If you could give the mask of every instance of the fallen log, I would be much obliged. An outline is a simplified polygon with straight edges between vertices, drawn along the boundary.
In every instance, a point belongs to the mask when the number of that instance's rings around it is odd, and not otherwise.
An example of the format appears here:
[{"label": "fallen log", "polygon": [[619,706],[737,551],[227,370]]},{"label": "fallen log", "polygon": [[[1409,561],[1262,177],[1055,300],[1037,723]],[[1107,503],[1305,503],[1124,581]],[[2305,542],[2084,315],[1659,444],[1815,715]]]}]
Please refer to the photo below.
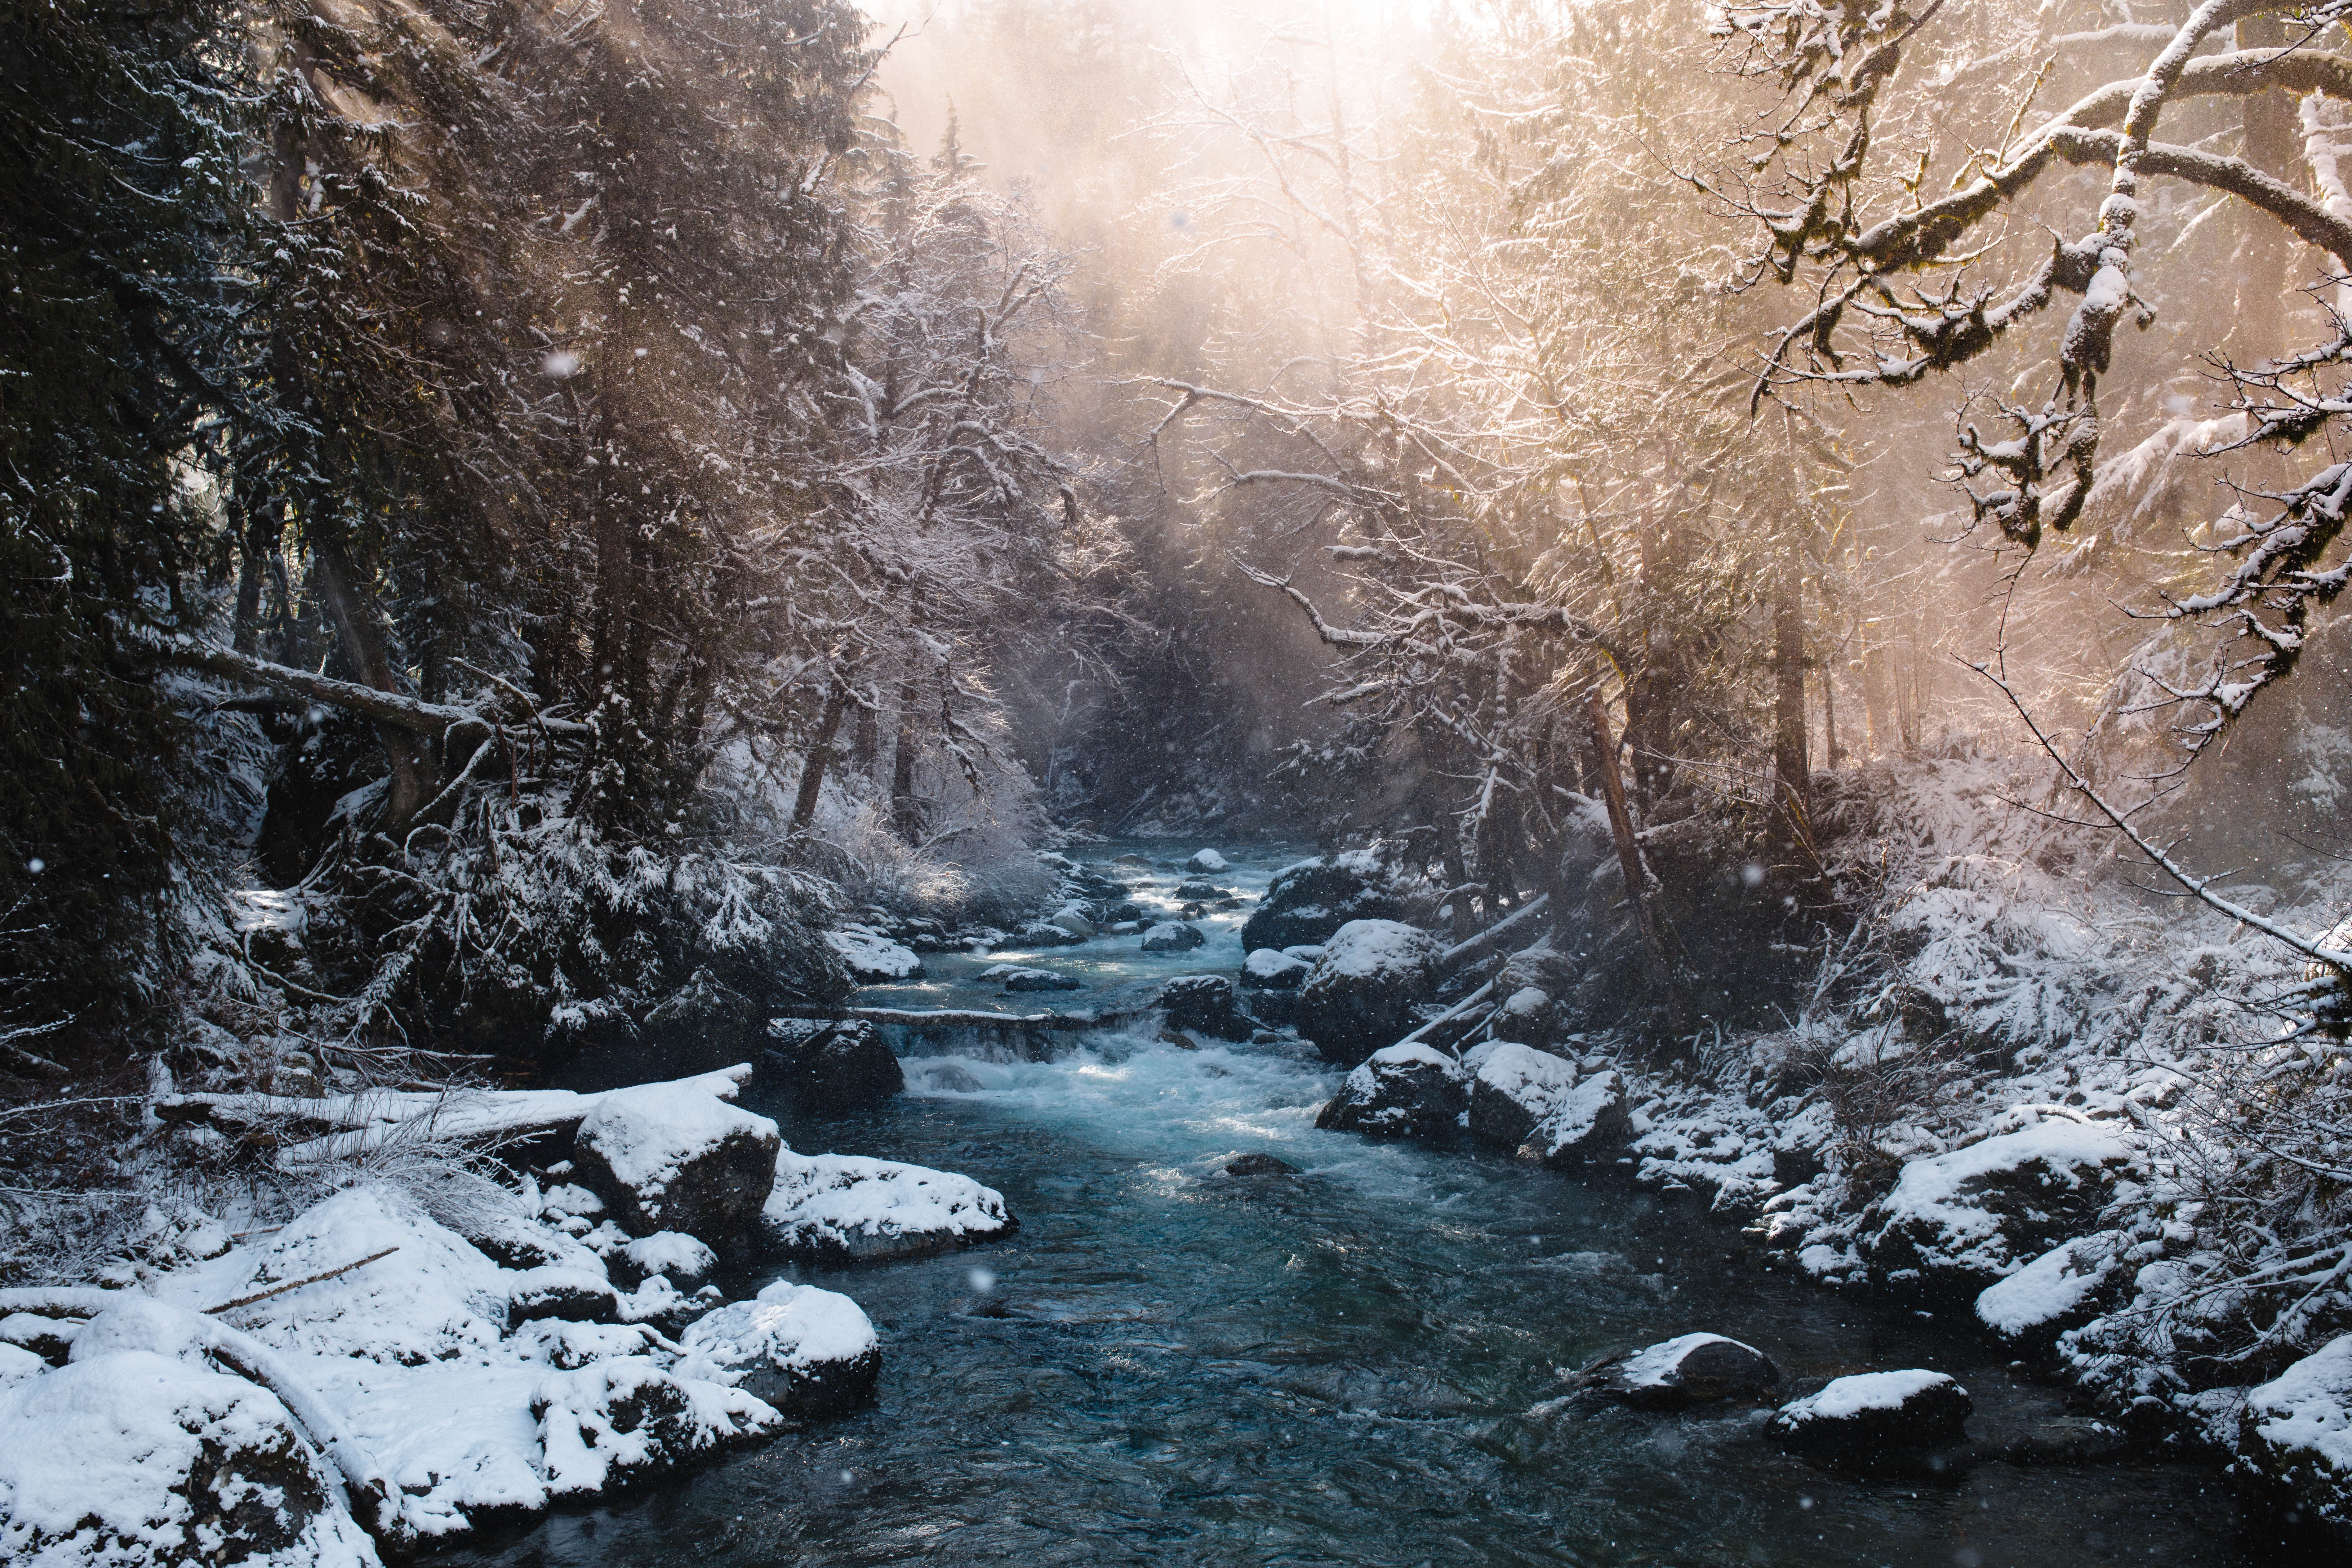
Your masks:
[{"label": "fallen log", "polygon": [[1009,1014],[982,1009],[908,1009],[855,1006],[836,1007],[800,1006],[784,1008],[778,1016],[821,1021],[861,1020],[879,1025],[910,1027],[965,1028],[970,1027],[1077,1030],[1121,1027],[1142,1015],[1142,1011],[1096,1014]]},{"label": "fallen log", "polygon": [[1450,973],[1465,963],[1497,949],[1507,937],[1530,931],[1532,920],[1549,905],[1550,894],[1539,894],[1498,921],[1444,951],[1438,960],[1441,973]]}]

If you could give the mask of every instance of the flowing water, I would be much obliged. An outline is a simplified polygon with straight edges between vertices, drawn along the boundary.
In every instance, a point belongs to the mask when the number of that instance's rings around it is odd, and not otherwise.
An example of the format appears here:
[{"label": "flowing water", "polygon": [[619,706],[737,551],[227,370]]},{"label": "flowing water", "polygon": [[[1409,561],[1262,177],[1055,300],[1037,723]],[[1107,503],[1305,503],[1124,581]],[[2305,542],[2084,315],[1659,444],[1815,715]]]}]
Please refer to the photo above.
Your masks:
[{"label": "flowing water", "polygon": [[[1295,1047],[1174,1048],[1157,1040],[1100,1032],[1054,1062],[912,1059],[908,1095],[866,1116],[786,1125],[792,1142],[964,1170],[1003,1191],[1022,1226],[1007,1244],[939,1258],[803,1276],[856,1297],[877,1322],[887,1358],[877,1404],[613,1509],[556,1517],[469,1560],[511,1564],[1288,1563],[1446,1564],[2232,1564],[2271,1562],[2215,1470],[2141,1461],[2063,1468],[1981,1462],[1939,1475],[1856,1480],[1783,1457],[1759,1437],[1762,1412],[1727,1408],[1662,1416],[1566,1401],[1566,1374],[1613,1346],[1714,1329],[1766,1348],[1788,1381],[1922,1364],[1956,1373],[1974,1393],[1979,1436],[2017,1430],[2063,1407],[1958,1327],[1845,1300],[1779,1270],[1685,1198],[1646,1195],[1621,1180],[1533,1171],[1497,1156],[1372,1143],[1311,1126],[1337,1078]],[[1157,976],[1236,964],[1239,916],[1227,916],[1208,948],[1170,959],[1136,953],[1132,936],[1074,949],[936,963],[929,983],[888,990],[895,1005],[976,1005],[971,973],[1007,956],[1087,975],[1090,990],[997,1005],[1117,1001]],[[1302,1174],[1234,1179],[1222,1165],[1251,1151],[1276,1153]],[[1275,860],[1237,856],[1221,884],[1256,891]]]}]

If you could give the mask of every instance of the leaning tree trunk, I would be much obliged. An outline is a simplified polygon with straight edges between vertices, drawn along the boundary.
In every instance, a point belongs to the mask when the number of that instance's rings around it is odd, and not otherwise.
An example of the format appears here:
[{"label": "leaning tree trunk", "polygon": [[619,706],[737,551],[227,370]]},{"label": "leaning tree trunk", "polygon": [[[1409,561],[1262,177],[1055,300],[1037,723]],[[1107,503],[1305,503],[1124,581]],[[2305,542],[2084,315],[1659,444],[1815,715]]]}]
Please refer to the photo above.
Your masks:
[{"label": "leaning tree trunk", "polygon": [[[329,540],[313,542],[311,576],[360,681],[379,691],[399,693],[371,595],[359,582],[339,542]],[[413,731],[381,722],[376,728],[391,770],[383,823],[388,831],[403,827],[434,797],[436,771],[427,742]]]},{"label": "leaning tree trunk", "polygon": [[849,684],[846,679],[836,680],[823,710],[816,737],[809,751],[799,783],[790,829],[796,834],[806,831],[813,822],[818,804],[824,779],[833,754],[833,742],[852,697]]},{"label": "leaning tree trunk", "polygon": [[[1598,690],[1588,694],[1587,714],[1604,802],[1626,891],[1627,903],[1643,946],[1654,987],[1675,1005],[1676,992],[1671,958],[1648,894],[1647,880],[1616,756],[1618,742],[1612,735]],[[1679,1028],[1679,1009],[1677,1005],[1675,1027]]]},{"label": "leaning tree trunk", "polygon": [[1805,699],[1804,628],[1801,582],[1796,561],[1784,559],[1778,571],[1773,616],[1773,669],[1775,684],[1775,727],[1773,749],[1773,829],[1784,850],[1811,869],[1814,858],[1811,821],[1809,741]]}]

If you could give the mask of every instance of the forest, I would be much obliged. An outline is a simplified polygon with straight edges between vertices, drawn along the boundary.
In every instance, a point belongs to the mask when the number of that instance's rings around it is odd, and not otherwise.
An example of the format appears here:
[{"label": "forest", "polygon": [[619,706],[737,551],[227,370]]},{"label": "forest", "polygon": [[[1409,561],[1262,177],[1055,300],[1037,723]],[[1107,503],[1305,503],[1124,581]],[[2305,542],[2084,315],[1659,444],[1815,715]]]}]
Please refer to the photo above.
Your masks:
[{"label": "forest", "polygon": [[2352,580],[2352,0],[0,0],[0,1560],[36,1565],[564,1561],[1384,1563],[2330,1561],[2352,1540],[2352,653],[2336,602]]}]

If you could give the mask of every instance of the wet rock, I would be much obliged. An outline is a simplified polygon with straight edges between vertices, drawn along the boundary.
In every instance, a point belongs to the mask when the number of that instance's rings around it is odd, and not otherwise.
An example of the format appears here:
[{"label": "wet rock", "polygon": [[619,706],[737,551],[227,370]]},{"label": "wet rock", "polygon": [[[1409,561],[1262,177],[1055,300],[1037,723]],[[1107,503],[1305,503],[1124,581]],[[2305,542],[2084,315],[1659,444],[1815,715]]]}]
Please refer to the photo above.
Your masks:
[{"label": "wet rock", "polygon": [[510,1325],[548,1319],[589,1323],[611,1322],[617,1313],[617,1292],[603,1273],[559,1266],[545,1266],[519,1273],[509,1286],[508,1316]]},{"label": "wet rock", "polygon": [[1078,935],[1064,925],[1042,921],[1024,925],[1014,936],[1013,945],[1027,947],[1052,947],[1078,945],[1090,939],[1091,926],[1087,936]]},{"label": "wet rock", "polygon": [[1250,994],[1248,1004],[1249,1014],[1260,1022],[1278,1028],[1295,1026],[1297,1021],[1299,1010],[1298,992],[1295,991],[1257,991]]},{"label": "wet rock", "polygon": [[1247,1041],[1256,1027],[1255,1021],[1239,1010],[1234,983],[1224,975],[1183,975],[1169,980],[1159,993],[1158,1003],[1167,1013],[1170,1025],[1179,1028],[1195,1030],[1230,1040]]},{"label": "wet rock", "polygon": [[1298,1168],[1276,1156],[1262,1152],[1252,1152],[1238,1157],[1227,1163],[1223,1169],[1226,1175],[1239,1177],[1298,1174]]},{"label": "wet rock", "polygon": [[1001,983],[1007,993],[1019,994],[1082,989],[1084,983],[1073,977],[1051,971],[1013,964],[998,964],[984,971],[974,979],[977,984]]},{"label": "wet rock", "polygon": [[1198,851],[1184,863],[1186,869],[1211,874],[1223,873],[1230,868],[1228,861],[1218,852],[1213,848],[1204,848]]},{"label": "wet rock", "polygon": [[1255,990],[1295,990],[1302,984],[1311,966],[1309,962],[1276,949],[1263,948],[1248,953],[1243,968],[1243,983]]},{"label": "wet rock", "polygon": [[680,1229],[722,1249],[747,1236],[772,1189],[782,1141],[775,1123],[730,1105],[690,1083],[664,1083],[617,1090],[602,1098],[583,1120],[574,1141],[575,1178],[603,1200],[613,1218],[634,1237]]},{"label": "wet rock", "polygon": [[1150,858],[1139,854],[1129,853],[1118,856],[1111,863],[1117,866],[1138,868],[1149,868],[1152,864]]},{"label": "wet rock", "polygon": [[326,1472],[277,1396],[257,1384],[153,1352],[127,1351],[93,1357],[16,1384],[0,1395],[0,1556],[16,1564],[247,1564],[250,1568],[374,1564],[377,1552],[347,1510],[341,1479]]},{"label": "wet rock", "polygon": [[685,1352],[677,1370],[688,1375],[734,1385],[790,1414],[811,1416],[840,1414],[871,1399],[881,1364],[877,1337],[866,1313],[845,1295],[782,1280],[762,1289],[753,1300],[725,1306],[699,1319],[679,1337]]},{"label": "wet rock", "polygon": [[1206,940],[1204,933],[1190,923],[1163,921],[1151,926],[1142,934],[1141,950],[1147,952],[1177,952],[1187,951],[1203,945]]},{"label": "wet rock", "polygon": [[1173,896],[1181,900],[1208,902],[1223,900],[1230,896],[1226,890],[1204,880],[1189,880],[1178,885]]},{"label": "wet rock", "polygon": [[1963,1423],[1974,1408],[1966,1390],[1948,1374],[1917,1369],[1842,1376],[1812,1394],[1785,1405],[1773,1415],[1768,1430],[1788,1450],[1831,1464],[1868,1464],[1893,1451],[1927,1449],[1964,1441]]},{"label": "wet rock", "polygon": [[877,1028],[866,1020],[773,1020],[768,1026],[770,1046],[762,1059],[762,1089],[782,1091],[801,1112],[837,1114],[886,1100],[904,1090],[904,1069]]},{"label": "wet rock", "polygon": [[1733,1398],[1759,1399],[1778,1382],[1778,1370],[1767,1355],[1751,1346],[1713,1332],[1695,1332],[1649,1346],[1601,1369],[1594,1386],[1628,1405],[1645,1409],[1669,1409]]},{"label": "wet rock", "polygon": [[2239,1467],[2256,1489],[2300,1517],[2294,1521],[2339,1544],[2352,1544],[2352,1333],[2336,1338],[2315,1353],[2292,1364],[2277,1378],[2251,1391],[2240,1418]]},{"label": "wet rock", "polygon": [[926,972],[917,952],[867,924],[851,924],[824,933],[826,942],[839,953],[853,981],[859,985],[897,984],[923,979]]},{"label": "wet rock", "polygon": [[1973,1302],[1986,1289],[2070,1237],[2095,1230],[2097,1215],[2116,1196],[2117,1183],[2141,1166],[2131,1130],[2123,1123],[2053,1119],[1906,1165],[1893,1191],[1867,1212],[1861,1250],[1874,1284],[1899,1297],[1956,1306]]},{"label": "wet rock", "polygon": [[1433,913],[1433,900],[1366,849],[1301,862],[1278,871],[1242,931],[1245,950],[1322,943],[1352,920],[1411,920]]},{"label": "wet rock", "polygon": [[919,1064],[912,1069],[930,1091],[944,1093],[973,1093],[982,1091],[986,1086],[968,1070],[951,1062],[935,1061]]},{"label": "wet rock", "polygon": [[1073,902],[1066,904],[1045,919],[1044,923],[1081,942],[1091,940],[1097,933],[1097,925],[1081,903]]},{"label": "wet rock", "polygon": [[1338,1094],[1320,1110],[1315,1124],[1320,1129],[1355,1131],[1372,1136],[1443,1141],[1452,1138],[1466,1104],[1466,1076],[1454,1059],[1428,1047],[1414,1044],[1388,1047],[1373,1053],[1350,1073]]},{"label": "wet rock", "polygon": [[1442,946],[1425,932],[1390,920],[1357,920],[1338,930],[1301,985],[1297,1026],[1329,1061],[1350,1066],[1412,1030],[1413,1005],[1426,998],[1436,983]]}]

